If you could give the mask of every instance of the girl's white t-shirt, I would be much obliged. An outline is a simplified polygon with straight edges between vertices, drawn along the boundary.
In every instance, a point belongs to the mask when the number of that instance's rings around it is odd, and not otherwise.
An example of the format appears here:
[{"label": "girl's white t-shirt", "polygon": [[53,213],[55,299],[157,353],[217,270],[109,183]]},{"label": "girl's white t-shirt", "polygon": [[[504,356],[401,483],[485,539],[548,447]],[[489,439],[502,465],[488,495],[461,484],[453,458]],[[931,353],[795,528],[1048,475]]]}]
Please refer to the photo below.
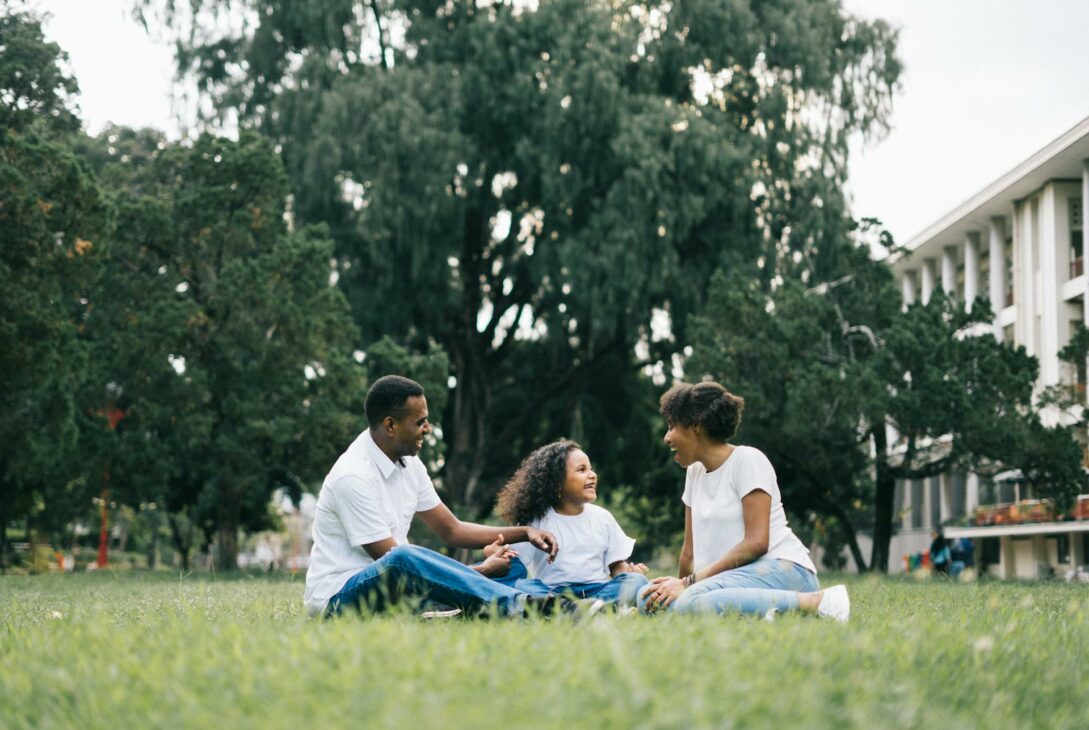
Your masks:
[{"label": "girl's white t-shirt", "polygon": [[627,536],[609,511],[592,504],[586,504],[581,515],[563,515],[550,508],[544,516],[531,522],[530,526],[550,532],[556,536],[559,548],[554,562],[547,563],[547,554],[526,542],[513,545],[519,557],[526,565],[530,575],[551,586],[579,583],[608,582],[611,578],[609,567],[613,563],[628,559],[633,551],[635,540]]},{"label": "girl's white t-shirt", "polygon": [[754,490],[762,490],[772,497],[768,549],[765,557],[788,560],[817,573],[808,550],[788,526],[774,469],[766,456],[755,447],[737,446],[727,460],[710,474],[701,462],[695,462],[687,468],[683,503],[691,508],[694,567],[698,572],[723,556],[743,539],[745,534],[741,499]]}]

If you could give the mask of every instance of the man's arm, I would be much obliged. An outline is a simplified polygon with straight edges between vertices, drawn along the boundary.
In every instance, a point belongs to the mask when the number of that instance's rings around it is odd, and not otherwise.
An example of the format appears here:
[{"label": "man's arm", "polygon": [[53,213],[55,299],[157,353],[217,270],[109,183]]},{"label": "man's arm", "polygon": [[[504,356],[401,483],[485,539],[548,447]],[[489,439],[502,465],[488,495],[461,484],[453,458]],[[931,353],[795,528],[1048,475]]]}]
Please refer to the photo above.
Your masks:
[{"label": "man's arm", "polygon": [[372,559],[377,560],[381,558],[399,544],[392,538],[386,538],[375,542],[362,545],[363,548]]},{"label": "man's arm", "polygon": [[495,541],[503,534],[508,543],[529,542],[539,549],[549,554],[549,560],[555,557],[558,547],[555,537],[550,533],[525,526],[510,526],[496,527],[461,521],[441,502],[437,507],[417,513],[426,525],[448,546],[462,548],[481,548]]}]

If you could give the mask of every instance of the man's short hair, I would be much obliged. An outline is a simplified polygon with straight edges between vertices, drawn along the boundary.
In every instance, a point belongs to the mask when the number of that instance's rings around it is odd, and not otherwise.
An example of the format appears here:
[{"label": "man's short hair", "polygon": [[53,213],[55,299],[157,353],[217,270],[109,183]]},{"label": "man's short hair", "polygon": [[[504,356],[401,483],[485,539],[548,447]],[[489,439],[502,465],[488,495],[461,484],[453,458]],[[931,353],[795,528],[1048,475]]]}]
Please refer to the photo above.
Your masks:
[{"label": "man's short hair", "polygon": [[396,420],[403,418],[408,412],[407,402],[410,397],[424,396],[425,391],[421,385],[415,381],[408,378],[396,375],[388,375],[380,378],[373,383],[367,393],[364,406],[368,424],[372,427],[381,423],[386,417],[391,416]]}]

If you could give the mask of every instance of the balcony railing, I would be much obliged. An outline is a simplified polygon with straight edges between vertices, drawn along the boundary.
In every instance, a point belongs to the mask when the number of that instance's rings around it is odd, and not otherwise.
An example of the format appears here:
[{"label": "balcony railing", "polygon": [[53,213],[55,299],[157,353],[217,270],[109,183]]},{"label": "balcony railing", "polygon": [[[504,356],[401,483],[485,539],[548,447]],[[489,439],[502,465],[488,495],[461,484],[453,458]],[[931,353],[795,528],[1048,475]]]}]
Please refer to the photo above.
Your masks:
[{"label": "balcony railing", "polygon": [[1042,523],[1072,520],[1089,520],[1089,495],[1079,495],[1069,515],[1057,514],[1052,500],[1024,500],[1014,503],[978,506],[972,515],[971,522],[977,526],[988,526],[1033,523]]}]

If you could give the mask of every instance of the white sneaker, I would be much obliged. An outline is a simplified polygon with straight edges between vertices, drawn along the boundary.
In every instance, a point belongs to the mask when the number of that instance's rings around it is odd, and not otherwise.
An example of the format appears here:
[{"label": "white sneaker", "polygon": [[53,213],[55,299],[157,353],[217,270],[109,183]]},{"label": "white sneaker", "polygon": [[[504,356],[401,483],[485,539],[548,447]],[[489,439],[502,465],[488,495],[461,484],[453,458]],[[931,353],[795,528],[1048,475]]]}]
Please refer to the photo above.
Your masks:
[{"label": "white sneaker", "polygon": [[768,622],[772,622],[776,621],[780,612],[777,608],[771,607],[764,615],[763,619]]},{"label": "white sneaker", "polygon": [[842,623],[846,623],[850,615],[850,602],[847,590],[844,585],[837,585],[824,590],[817,612],[821,618],[830,618]]},{"label": "white sneaker", "polygon": [[458,616],[462,613],[461,609],[455,608],[450,609],[440,610],[431,610],[425,611],[420,614],[420,618],[425,620],[453,618]]}]

